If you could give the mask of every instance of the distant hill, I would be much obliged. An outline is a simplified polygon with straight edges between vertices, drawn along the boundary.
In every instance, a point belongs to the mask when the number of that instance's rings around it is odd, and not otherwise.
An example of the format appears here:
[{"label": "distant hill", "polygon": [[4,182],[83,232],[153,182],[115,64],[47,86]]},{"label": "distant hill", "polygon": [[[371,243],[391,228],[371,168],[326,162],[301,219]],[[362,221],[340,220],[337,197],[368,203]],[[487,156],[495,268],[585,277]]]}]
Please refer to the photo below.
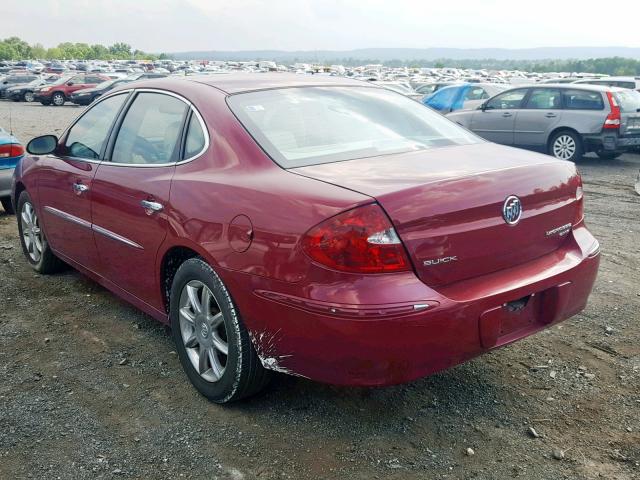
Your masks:
[{"label": "distant hill", "polygon": [[618,57],[640,59],[640,48],[622,47],[613,47],[548,47],[524,49],[485,48],[471,49],[445,48],[427,48],[423,49],[407,48],[372,48],[348,50],[287,51],[277,50],[217,51],[203,51],[177,52],[172,54],[173,58],[187,60],[273,60],[277,62],[323,62],[341,59],[390,61],[395,60],[403,61],[420,60],[457,59],[476,60],[484,59],[507,60],[580,59]]}]

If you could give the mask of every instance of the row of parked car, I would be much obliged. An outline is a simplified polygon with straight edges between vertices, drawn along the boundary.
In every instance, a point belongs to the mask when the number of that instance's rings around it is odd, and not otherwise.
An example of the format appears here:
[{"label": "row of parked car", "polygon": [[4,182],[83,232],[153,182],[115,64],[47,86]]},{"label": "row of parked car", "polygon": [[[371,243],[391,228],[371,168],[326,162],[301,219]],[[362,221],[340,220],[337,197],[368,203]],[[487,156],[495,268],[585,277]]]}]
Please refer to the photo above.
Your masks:
[{"label": "row of parked car", "polygon": [[93,73],[68,73],[61,75],[44,74],[44,75],[30,74],[26,72],[13,74],[0,78],[0,98],[9,99],[15,101],[33,102],[38,101],[44,105],[60,106],[68,101],[80,105],[87,105],[116,86],[121,84],[144,79],[166,77],[166,73],[150,71],[148,72],[136,73],[125,76],[117,76],[113,77],[105,74]]}]

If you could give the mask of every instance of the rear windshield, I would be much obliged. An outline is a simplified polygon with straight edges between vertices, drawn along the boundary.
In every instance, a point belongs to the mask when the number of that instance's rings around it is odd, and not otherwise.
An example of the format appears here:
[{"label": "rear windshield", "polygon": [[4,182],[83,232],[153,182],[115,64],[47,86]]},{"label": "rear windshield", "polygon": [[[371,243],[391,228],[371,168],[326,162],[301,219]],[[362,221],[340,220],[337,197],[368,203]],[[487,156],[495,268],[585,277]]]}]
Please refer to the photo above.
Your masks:
[{"label": "rear windshield", "polygon": [[283,168],[288,168],[347,160],[364,157],[429,149],[442,146],[473,144],[483,142],[479,138],[423,105],[400,94],[384,89],[372,87],[306,87],[267,90],[233,95],[228,100],[230,108],[265,151]]},{"label": "rear windshield", "polygon": [[630,90],[628,91],[620,92],[616,92],[616,97],[620,106],[621,112],[625,113],[636,112],[640,112],[640,93],[636,91]]}]

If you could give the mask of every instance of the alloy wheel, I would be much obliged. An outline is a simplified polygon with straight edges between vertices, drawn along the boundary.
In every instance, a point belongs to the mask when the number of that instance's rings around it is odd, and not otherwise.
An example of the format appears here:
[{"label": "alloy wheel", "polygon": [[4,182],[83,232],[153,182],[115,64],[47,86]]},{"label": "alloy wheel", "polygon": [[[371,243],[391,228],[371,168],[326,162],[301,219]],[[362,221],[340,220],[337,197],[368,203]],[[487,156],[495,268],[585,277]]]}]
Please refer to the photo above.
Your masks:
[{"label": "alloy wheel", "polygon": [[34,93],[32,92],[26,92],[24,95],[24,100],[27,102],[32,102],[35,100]]},{"label": "alloy wheel", "polygon": [[58,93],[57,93],[53,95],[52,100],[53,104],[57,106],[62,106],[65,102],[64,96],[62,94]]},{"label": "alloy wheel", "polygon": [[20,217],[23,238],[25,247],[32,261],[37,263],[41,259],[43,249],[42,236],[38,218],[32,204],[28,202],[25,202],[22,207],[21,218]]},{"label": "alloy wheel", "polygon": [[218,302],[209,288],[199,280],[192,280],[185,285],[181,292],[179,304],[179,317],[181,337],[191,364],[203,379],[209,382],[217,382],[224,374],[228,358],[228,348],[227,334],[224,319]]},{"label": "alloy wheel", "polygon": [[567,160],[573,157],[575,153],[577,148],[575,140],[569,135],[560,135],[555,139],[553,146],[553,152],[554,156],[560,159]]}]

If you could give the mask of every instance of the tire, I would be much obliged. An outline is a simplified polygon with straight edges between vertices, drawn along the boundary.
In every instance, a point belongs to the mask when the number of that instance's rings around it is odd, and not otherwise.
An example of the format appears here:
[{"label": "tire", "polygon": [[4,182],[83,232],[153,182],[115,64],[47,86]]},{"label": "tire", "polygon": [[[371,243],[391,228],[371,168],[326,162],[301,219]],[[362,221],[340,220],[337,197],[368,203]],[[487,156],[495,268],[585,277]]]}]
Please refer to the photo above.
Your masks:
[{"label": "tire", "polygon": [[197,257],[186,260],[178,269],[172,283],[170,295],[170,317],[172,333],[180,361],[190,381],[201,394],[213,402],[222,404],[239,400],[255,394],[267,384],[271,373],[264,368],[251,342],[248,332],[228,291],[217,274],[202,258]]},{"label": "tire", "polygon": [[583,147],[581,138],[576,132],[569,130],[562,130],[553,135],[549,143],[548,152],[551,155],[559,159],[575,162],[581,158],[583,154]]},{"label": "tire", "polygon": [[600,151],[596,151],[597,156],[601,159],[610,160],[612,160],[617,158],[623,153],[619,152],[598,150]]},{"label": "tire", "polygon": [[12,204],[11,199],[10,197],[2,197],[4,198],[0,198],[0,203],[2,206],[6,214],[15,214],[15,211]]},{"label": "tire", "polygon": [[54,92],[51,97],[51,101],[54,106],[61,106],[65,104],[66,99],[65,95],[61,92]]},{"label": "tire", "polygon": [[24,93],[23,98],[24,101],[30,103],[34,102],[35,98],[34,93],[28,91]]},{"label": "tire", "polygon": [[[16,215],[18,223],[18,228],[22,249],[25,256],[35,271],[42,274],[49,274],[57,272],[63,269],[65,265],[51,250],[46,239],[44,232],[40,227],[37,216],[37,212],[33,203],[28,193],[24,190],[20,195],[18,202]],[[34,225],[37,230],[27,231],[30,225]],[[37,237],[39,240],[40,248],[38,252],[37,246],[38,242],[34,241]],[[30,207],[31,215],[27,212]],[[26,221],[29,216],[31,221]],[[29,238],[30,244],[26,243]]]}]

